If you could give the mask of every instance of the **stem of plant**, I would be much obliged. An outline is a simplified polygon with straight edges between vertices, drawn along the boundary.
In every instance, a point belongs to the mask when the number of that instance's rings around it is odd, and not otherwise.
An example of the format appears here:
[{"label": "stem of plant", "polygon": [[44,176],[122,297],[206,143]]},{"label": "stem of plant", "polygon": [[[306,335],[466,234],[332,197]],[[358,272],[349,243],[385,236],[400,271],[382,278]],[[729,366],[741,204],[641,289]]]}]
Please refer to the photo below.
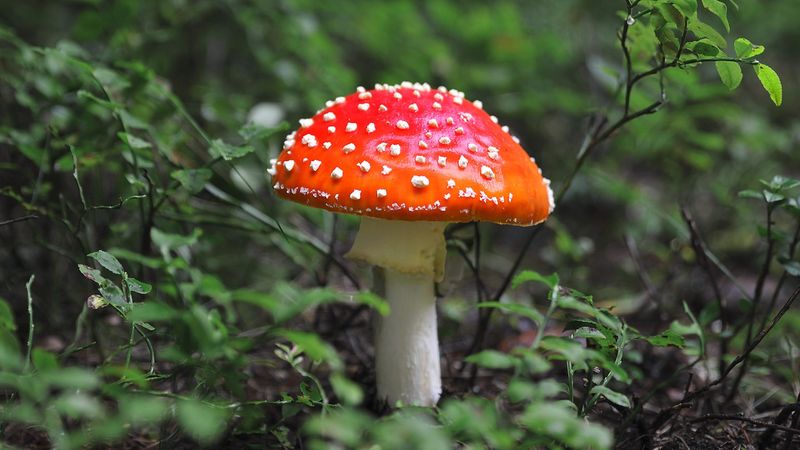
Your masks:
[{"label": "stem of plant", "polygon": [[[623,324],[622,331],[617,340],[617,351],[614,364],[618,366],[622,363],[627,333],[627,326]],[[596,404],[602,394],[596,392],[587,402],[581,410],[581,415],[586,416]],[[613,372],[609,371],[607,375],[604,378],[600,386],[606,387],[613,377]]]},{"label": "stem of plant", "polygon": [[27,352],[24,370],[25,368],[26,373],[30,367],[31,361],[32,348],[34,333],[33,308],[32,309],[33,298],[32,300],[31,286],[35,279],[35,275],[32,274],[27,283],[26,282],[27,299],[28,300],[27,305],[29,320],[29,330],[27,342]]}]

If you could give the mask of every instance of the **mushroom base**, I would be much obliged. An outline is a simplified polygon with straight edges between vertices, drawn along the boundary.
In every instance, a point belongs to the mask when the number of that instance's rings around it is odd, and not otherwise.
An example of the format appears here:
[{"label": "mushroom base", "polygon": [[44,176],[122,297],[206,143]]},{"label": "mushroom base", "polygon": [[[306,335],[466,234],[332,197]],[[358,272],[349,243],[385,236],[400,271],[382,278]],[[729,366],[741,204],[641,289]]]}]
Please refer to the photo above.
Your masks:
[{"label": "mushroom base", "polygon": [[376,329],[375,346],[378,396],[393,406],[399,401],[406,405],[435,406],[441,394],[441,378],[433,274],[410,274],[385,268],[384,275],[385,296],[392,310],[388,316],[379,318]]}]

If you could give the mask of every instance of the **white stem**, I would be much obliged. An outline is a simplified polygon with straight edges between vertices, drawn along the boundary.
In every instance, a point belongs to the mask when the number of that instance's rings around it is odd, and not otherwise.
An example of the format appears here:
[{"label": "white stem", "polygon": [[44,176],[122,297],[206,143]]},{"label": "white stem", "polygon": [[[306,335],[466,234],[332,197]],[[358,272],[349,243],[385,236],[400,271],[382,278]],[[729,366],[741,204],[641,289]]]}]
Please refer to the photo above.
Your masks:
[{"label": "white stem", "polygon": [[399,401],[406,405],[435,406],[441,394],[440,366],[434,288],[434,274],[408,274],[385,268],[385,296],[391,308],[389,316],[379,318],[376,331],[376,356],[378,396],[393,406]]}]

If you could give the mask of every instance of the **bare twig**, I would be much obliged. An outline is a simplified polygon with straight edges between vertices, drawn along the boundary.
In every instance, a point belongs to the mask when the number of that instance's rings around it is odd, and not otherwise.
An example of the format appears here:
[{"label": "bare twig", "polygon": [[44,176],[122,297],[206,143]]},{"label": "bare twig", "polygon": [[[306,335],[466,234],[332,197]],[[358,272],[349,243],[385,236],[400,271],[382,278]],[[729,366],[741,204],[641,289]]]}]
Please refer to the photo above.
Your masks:
[{"label": "bare twig", "polygon": [[[753,300],[751,306],[751,312],[747,325],[747,330],[746,345],[751,342],[754,329],[758,313],[758,307],[762,299],[764,285],[769,272],[770,267],[773,257],[775,245],[775,239],[772,232],[773,218],[774,209],[770,203],[766,203],[766,233],[767,245],[766,254],[754,288]],[[744,358],[744,363],[736,377],[726,398],[726,402],[731,400],[735,395],[743,378],[747,371],[749,363],[749,356]],[[765,312],[768,316],[769,311]]]},{"label": "bare twig", "polygon": [[723,329],[725,328],[728,322],[727,317],[726,310],[724,306],[722,293],[707,256],[708,249],[691,214],[686,206],[681,206],[681,214],[686,224],[691,236],[691,243],[697,258],[700,266],[704,271],[709,280],[715,295],[722,323]]},{"label": "bare twig", "polygon": [[791,307],[800,294],[800,288],[799,286],[787,300],[766,328],[756,335],[753,340],[743,353],[736,357],[722,372],[718,378],[697,390],[684,395],[683,399],[671,406],[662,410],[652,422],[651,429],[656,430],[665,424],[674,417],[676,413],[686,405],[691,406],[694,400],[708,392],[713,388],[722,383],[734,368],[744,361],[769,333]]},{"label": "bare twig", "polygon": [[29,326],[27,342],[27,353],[25,363],[25,372],[29,369],[31,362],[31,358],[34,334],[33,306],[32,308],[33,299],[32,298],[31,287],[35,279],[35,275],[33,273],[26,284],[28,316],[29,320]]},{"label": "bare twig", "polygon": [[16,223],[34,219],[38,219],[39,217],[35,215],[28,215],[20,217],[1,221],[0,222],[0,226],[4,226],[9,225]]},{"label": "bare twig", "polygon": [[779,430],[789,433],[793,435],[800,434],[800,429],[780,425],[762,421],[738,415],[722,414],[708,414],[691,420],[690,423],[697,423],[705,421],[739,421],[749,423],[761,427]]}]

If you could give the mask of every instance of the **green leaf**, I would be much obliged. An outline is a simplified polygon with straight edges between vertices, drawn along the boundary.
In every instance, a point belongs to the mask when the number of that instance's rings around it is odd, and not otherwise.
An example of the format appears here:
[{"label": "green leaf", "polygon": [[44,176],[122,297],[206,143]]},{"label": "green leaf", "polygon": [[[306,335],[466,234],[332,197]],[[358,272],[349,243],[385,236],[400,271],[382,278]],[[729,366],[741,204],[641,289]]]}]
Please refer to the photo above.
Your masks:
[{"label": "green leaf", "polygon": [[93,396],[88,395],[84,393],[77,392],[64,394],[55,399],[52,405],[60,414],[74,419],[85,418],[95,418],[100,416],[104,413],[104,409],[101,403]]},{"label": "green leaf", "polygon": [[764,200],[769,204],[783,202],[786,198],[784,195],[766,190],[762,192]]},{"label": "green leaf", "polygon": [[118,136],[124,143],[128,144],[131,148],[136,150],[141,149],[151,148],[152,146],[150,143],[134,135],[127,133],[123,132],[119,132]]},{"label": "green leaf", "polygon": [[152,288],[150,284],[143,282],[131,277],[127,277],[125,281],[131,291],[140,294],[147,294],[151,292]]},{"label": "green leaf", "polygon": [[584,338],[598,340],[607,340],[607,337],[603,333],[596,329],[587,327],[582,327],[574,332],[573,336],[577,338]]},{"label": "green leaf", "polygon": [[182,235],[167,233],[155,228],[151,229],[151,236],[153,243],[159,247],[163,253],[169,250],[173,250],[181,247],[194,245],[202,234],[202,229],[198,228],[193,229],[191,235]]},{"label": "green leaf", "polygon": [[68,389],[79,389],[88,390],[93,389],[99,385],[100,381],[96,374],[87,370],[75,367],[65,368],[59,370],[49,371],[40,376],[50,386]]},{"label": "green leaf", "polygon": [[493,302],[483,302],[476,305],[480,308],[495,308],[507,312],[519,315],[530,319],[539,326],[544,322],[544,316],[537,310],[533,307],[525,305],[513,303]]},{"label": "green leaf", "polygon": [[209,169],[201,168],[199,169],[188,169],[176,170],[171,173],[171,177],[179,182],[183,188],[185,188],[191,194],[196,194],[202,190],[207,182],[212,178],[213,172]]},{"label": "green leaf", "polygon": [[706,38],[708,39],[721,49],[727,48],[727,41],[719,32],[709,25],[704,23],[695,17],[691,20],[690,20],[688,25],[690,30],[699,38]]},{"label": "green leaf", "polygon": [[341,367],[341,361],[335,350],[327,343],[320,338],[317,334],[293,330],[279,330],[275,333],[291,341],[305,352],[312,360],[319,361],[327,361],[333,368],[337,368]]},{"label": "green leaf", "polygon": [[654,336],[647,336],[643,337],[647,342],[654,346],[659,347],[663,347],[672,346],[680,348],[683,348],[685,344],[683,337],[679,334],[672,330],[667,330],[662,333],[658,335]]},{"label": "green leaf", "polygon": [[118,403],[121,417],[127,422],[135,424],[146,424],[160,421],[168,411],[168,404],[164,399],[156,397],[140,395],[127,395],[119,399]]},{"label": "green leaf", "polygon": [[727,5],[723,1],[719,0],[702,0],[702,3],[705,9],[706,9],[713,14],[718,17],[723,24],[727,32],[730,32],[730,27],[729,22],[727,16]]},{"label": "green leaf", "polygon": [[545,379],[537,383],[535,383],[515,378],[510,381],[507,390],[507,394],[510,400],[514,402],[529,401],[540,401],[555,397],[565,392],[565,385],[555,380],[549,379]]},{"label": "green leaf", "polygon": [[[564,443],[567,448],[605,450],[611,449],[613,442],[613,433],[609,430],[600,425],[592,423],[577,417],[571,406],[571,402],[563,401],[544,401],[540,402],[532,402],[517,419],[520,425],[533,431],[534,435],[547,436]],[[548,446],[534,445],[530,448],[550,447],[555,448],[564,448],[560,446]]]},{"label": "green leaf", "polygon": [[259,141],[267,139],[278,133],[285,131],[289,127],[288,123],[284,122],[275,127],[265,127],[251,122],[246,124],[241,128],[239,129],[238,134],[249,143],[253,141]]},{"label": "green leaf", "polygon": [[743,190],[738,193],[738,196],[742,198],[748,198],[759,199],[759,200],[763,199],[763,196],[761,192],[753,190]]},{"label": "green leaf", "polygon": [[717,61],[715,64],[717,71],[722,82],[729,90],[733,90],[737,88],[741,82],[743,77],[742,71],[739,63],[726,61]]},{"label": "green leaf", "polygon": [[125,272],[120,262],[111,254],[100,249],[99,251],[88,254],[89,257],[97,261],[102,266],[111,272],[118,275],[122,275]]},{"label": "green leaf", "polygon": [[109,302],[118,306],[122,306],[127,304],[127,300],[121,289],[114,283],[109,280],[103,280],[98,287],[99,293]]},{"label": "green leaf", "polygon": [[0,297],[0,330],[14,331],[17,329],[14,318],[13,312],[10,307],[8,303],[4,298]]},{"label": "green leaf", "polygon": [[685,47],[686,49],[699,55],[713,57],[719,55],[721,51],[713,42],[705,38],[687,43]]},{"label": "green leaf", "polygon": [[150,301],[148,302],[137,303],[133,305],[130,312],[126,315],[126,319],[131,322],[149,322],[168,321],[178,316],[179,312],[170,306],[163,303]]},{"label": "green leaf", "polygon": [[469,356],[464,359],[468,362],[483,367],[493,369],[505,369],[513,367],[517,364],[517,358],[507,354],[494,350],[485,350]]},{"label": "green leaf", "polygon": [[695,15],[698,7],[697,0],[672,0],[668,2],[673,5],[683,14],[688,17]]},{"label": "green leaf", "polygon": [[734,43],[734,47],[737,57],[744,59],[752,58],[764,52],[765,48],[761,45],[757,45],[753,44],[747,39],[743,37],[737,38]]},{"label": "green leaf", "polygon": [[368,306],[372,308],[378,312],[382,316],[387,316],[390,312],[390,307],[387,301],[375,294],[368,291],[363,291],[355,295],[354,298],[357,302]]},{"label": "green leaf", "polygon": [[783,264],[784,268],[789,275],[797,277],[800,277],[800,262],[794,261],[790,261]]},{"label": "green leaf", "polygon": [[775,71],[770,67],[764,64],[759,64],[753,67],[757,76],[765,90],[767,91],[771,99],[776,106],[780,106],[782,102],[782,85],[779,77]]},{"label": "green leaf", "polygon": [[627,408],[631,407],[630,401],[625,395],[615,391],[605,386],[598,385],[594,387],[590,390],[590,394],[597,394],[601,395],[611,402],[620,406]]},{"label": "green leaf", "polygon": [[183,430],[194,439],[202,444],[210,444],[220,437],[226,427],[229,414],[227,409],[205,402],[195,399],[183,399],[178,401],[176,411],[176,416]]},{"label": "green leaf", "polygon": [[240,158],[254,151],[254,148],[250,146],[234,146],[225,142],[220,139],[216,139],[211,142],[211,145],[209,151],[212,156],[217,157],[221,157],[226,160],[231,160]]},{"label": "green leaf", "polygon": [[330,378],[332,388],[343,404],[348,405],[359,405],[363,400],[363,392],[360,386],[343,375],[335,372]]},{"label": "green leaf", "polygon": [[44,372],[56,370],[59,368],[58,358],[54,354],[40,348],[34,348],[31,357],[34,367],[39,371]]},{"label": "green leaf", "polygon": [[78,264],[79,271],[84,275],[84,277],[98,284],[99,284],[106,280],[102,275],[100,270],[82,264]]},{"label": "green leaf", "polygon": [[779,191],[793,189],[800,186],[800,179],[776,175],[770,181],[760,180],[760,183],[767,187],[770,191]]},{"label": "green leaf", "polygon": [[558,275],[554,273],[548,276],[541,275],[537,272],[529,270],[524,270],[513,278],[512,283],[512,289],[516,288],[520,285],[527,282],[532,281],[538,282],[547,285],[551,289],[558,285],[559,281]]}]

